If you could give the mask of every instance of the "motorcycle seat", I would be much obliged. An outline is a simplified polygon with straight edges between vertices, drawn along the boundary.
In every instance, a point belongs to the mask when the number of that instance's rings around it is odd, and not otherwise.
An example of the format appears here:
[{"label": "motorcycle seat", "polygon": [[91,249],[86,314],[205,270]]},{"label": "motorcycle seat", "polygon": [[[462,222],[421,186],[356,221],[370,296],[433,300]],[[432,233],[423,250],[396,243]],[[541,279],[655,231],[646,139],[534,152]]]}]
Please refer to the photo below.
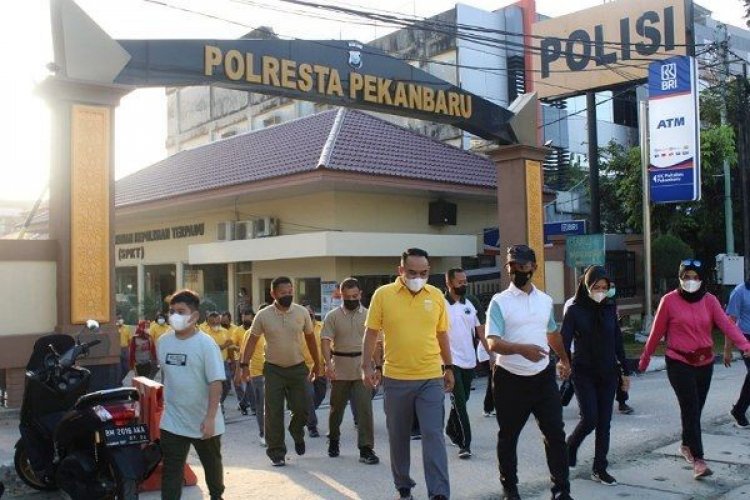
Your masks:
[{"label": "motorcycle seat", "polygon": [[79,409],[115,401],[139,401],[139,394],[137,389],[130,387],[120,387],[120,388],[101,390],[86,394],[80,397],[73,408]]}]

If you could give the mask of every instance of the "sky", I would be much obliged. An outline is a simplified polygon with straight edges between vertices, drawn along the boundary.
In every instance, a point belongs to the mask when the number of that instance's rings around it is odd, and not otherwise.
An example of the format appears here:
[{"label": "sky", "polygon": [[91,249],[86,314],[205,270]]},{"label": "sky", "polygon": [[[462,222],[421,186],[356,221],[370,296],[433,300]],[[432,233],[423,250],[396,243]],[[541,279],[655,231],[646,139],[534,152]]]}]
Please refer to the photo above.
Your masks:
[{"label": "sky", "polygon": [[[34,88],[47,74],[46,65],[52,58],[48,0],[24,0],[4,6],[4,14],[0,19],[0,43],[5,59],[0,68],[0,86],[4,115],[0,123],[0,200],[34,200],[44,191],[49,175],[49,112],[44,101],[34,95]],[[278,0],[77,0],[78,4],[114,39],[199,38],[234,39],[260,25],[271,26],[278,35],[306,39],[355,39],[366,41],[386,34],[395,28],[384,26],[364,26],[355,24],[355,19],[332,14],[325,15],[336,19],[325,21],[290,12],[300,8]],[[124,97],[116,111],[115,126],[115,177],[120,178],[166,157],[166,101],[164,89],[139,89]],[[324,2],[419,16],[428,16],[453,8],[456,0],[320,0]],[[742,0],[704,0],[697,2],[713,11],[713,17],[725,23],[744,27]],[[600,4],[604,0],[579,0],[575,2],[555,0],[536,0],[537,12],[554,17]],[[487,10],[494,10],[509,4],[514,0],[465,0],[461,3]],[[184,9],[201,12],[220,19],[189,13]]]}]

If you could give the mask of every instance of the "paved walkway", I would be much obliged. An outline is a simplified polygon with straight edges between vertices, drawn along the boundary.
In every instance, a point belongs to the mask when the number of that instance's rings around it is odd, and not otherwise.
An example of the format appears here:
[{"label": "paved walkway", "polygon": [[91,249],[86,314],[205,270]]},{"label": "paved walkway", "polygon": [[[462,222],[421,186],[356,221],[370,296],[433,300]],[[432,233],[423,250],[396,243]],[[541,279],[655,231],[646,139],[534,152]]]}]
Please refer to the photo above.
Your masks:
[{"label": "paved walkway", "polygon": [[[750,498],[750,430],[736,429],[729,424],[728,409],[735,399],[745,373],[744,365],[736,363],[730,370],[717,364],[703,419],[706,457],[715,475],[700,481],[693,480],[690,466],[677,456],[679,417],[676,400],[662,370],[634,378],[630,403],[637,409],[634,415],[614,414],[609,472],[619,480],[619,486],[604,486],[589,480],[593,449],[593,434],[585,441],[579,452],[579,466],[571,470],[573,495],[577,499],[746,499]],[[255,418],[242,416],[228,403],[227,428],[223,443],[227,490],[224,499],[282,498],[287,499],[386,499],[396,497],[390,473],[382,400],[374,401],[376,447],[382,464],[369,466],[358,463],[355,429],[348,411],[342,426],[341,457],[333,459],[326,456],[326,438],[307,439],[307,454],[300,458],[291,451],[287,467],[273,469],[258,442]],[[501,498],[495,451],[497,425],[495,419],[482,417],[481,407],[486,380],[477,380],[469,404],[474,440],[472,460],[459,460],[456,447],[448,446],[453,499],[485,500]],[[524,430],[519,445],[519,470],[521,495],[525,498],[547,498],[548,476],[540,434],[531,420]],[[12,462],[13,442],[17,439],[17,420],[0,418],[0,464]],[[17,488],[12,467],[0,468],[0,476],[10,488],[7,497],[38,499],[61,498],[60,494],[44,495]],[[418,484],[413,493],[417,499],[426,500],[420,441],[412,441],[412,476]],[[192,452],[189,460],[199,477],[199,486],[185,489],[183,499],[190,500],[208,498],[197,458]],[[564,412],[566,431],[570,432],[577,421],[577,406],[574,401]],[[326,434],[328,410],[325,406],[318,410],[321,435]],[[159,493],[143,493],[141,499],[159,499]],[[291,448],[291,439],[287,437],[287,445]]]}]

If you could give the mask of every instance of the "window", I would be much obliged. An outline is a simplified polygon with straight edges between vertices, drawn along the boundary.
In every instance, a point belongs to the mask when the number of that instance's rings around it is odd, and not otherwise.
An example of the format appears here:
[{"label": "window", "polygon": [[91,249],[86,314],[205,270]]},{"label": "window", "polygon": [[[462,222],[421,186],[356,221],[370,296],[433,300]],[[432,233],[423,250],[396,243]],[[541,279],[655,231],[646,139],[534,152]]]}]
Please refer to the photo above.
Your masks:
[{"label": "window", "polygon": [[298,303],[303,304],[309,303],[315,311],[319,313],[321,309],[321,278],[299,278],[297,281],[296,294]]},{"label": "window", "polygon": [[209,265],[192,266],[190,265],[184,265],[184,286],[197,292],[201,298],[201,309],[223,311],[228,309],[228,287],[227,264],[213,264]]}]

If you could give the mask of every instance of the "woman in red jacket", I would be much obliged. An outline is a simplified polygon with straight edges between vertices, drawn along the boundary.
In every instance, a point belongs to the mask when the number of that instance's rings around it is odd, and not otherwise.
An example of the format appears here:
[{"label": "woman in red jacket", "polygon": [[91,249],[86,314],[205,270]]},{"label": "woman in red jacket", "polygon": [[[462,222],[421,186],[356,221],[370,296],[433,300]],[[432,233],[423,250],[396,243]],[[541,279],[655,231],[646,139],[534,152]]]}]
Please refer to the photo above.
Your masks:
[{"label": "woman in red jacket", "polygon": [[129,346],[130,362],[130,368],[136,371],[135,376],[144,376],[149,378],[153,377],[157,363],[155,344],[148,330],[149,326],[149,322],[145,320],[140,320],[135,331],[135,335],[131,338]]},{"label": "woman in red jacket", "polygon": [[680,408],[682,425],[682,444],[679,451],[686,460],[693,465],[694,478],[698,479],[713,474],[705,463],[702,443],[700,419],[710,385],[713,370],[714,356],[712,330],[716,326],[743,351],[746,356],[750,356],[750,344],[736,325],[729,320],[716,297],[707,292],[703,280],[705,270],[700,260],[689,259],[682,261],[679,270],[680,288],[666,294],[662,299],[657,310],[649,337],[639,362],[639,371],[645,371],[652,355],[661,339],[666,335],[666,355],[667,375],[677,397]]}]

